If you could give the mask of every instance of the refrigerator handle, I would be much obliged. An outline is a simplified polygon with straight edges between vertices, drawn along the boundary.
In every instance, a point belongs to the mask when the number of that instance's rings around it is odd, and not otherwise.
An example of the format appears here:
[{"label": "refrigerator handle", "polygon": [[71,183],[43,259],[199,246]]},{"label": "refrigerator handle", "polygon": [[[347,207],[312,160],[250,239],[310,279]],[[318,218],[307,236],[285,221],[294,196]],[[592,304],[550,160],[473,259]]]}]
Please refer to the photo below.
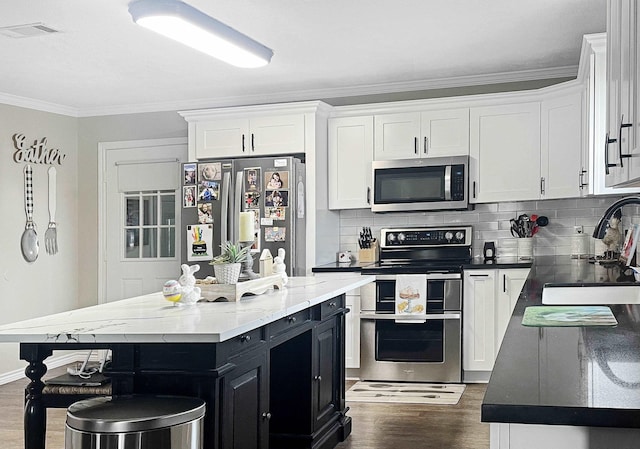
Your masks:
[{"label": "refrigerator handle", "polygon": [[221,214],[221,221],[220,225],[221,229],[221,244],[223,244],[229,240],[229,232],[228,228],[229,218],[231,215],[229,210],[229,206],[231,202],[230,194],[231,194],[230,186],[231,182],[231,173],[227,171],[223,175],[221,197],[222,195]]},{"label": "refrigerator handle", "polygon": [[235,187],[235,193],[233,213],[230,221],[232,224],[232,241],[235,242],[238,240],[239,236],[239,219],[238,221],[239,214],[242,210],[243,192],[244,179],[243,176],[245,172],[241,171],[236,172]]}]

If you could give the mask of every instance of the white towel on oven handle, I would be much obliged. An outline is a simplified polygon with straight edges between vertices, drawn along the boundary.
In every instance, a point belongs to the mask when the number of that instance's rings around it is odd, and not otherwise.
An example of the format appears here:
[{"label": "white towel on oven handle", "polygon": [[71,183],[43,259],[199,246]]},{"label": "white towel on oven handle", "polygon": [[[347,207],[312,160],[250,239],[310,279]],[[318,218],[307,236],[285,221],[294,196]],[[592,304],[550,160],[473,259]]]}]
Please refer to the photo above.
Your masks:
[{"label": "white towel on oven handle", "polygon": [[425,323],[426,319],[419,319],[411,318],[412,315],[423,315],[427,313],[426,308],[427,285],[426,276],[423,274],[401,274],[396,276],[395,301],[395,308],[394,313],[397,315],[406,315],[408,319],[396,319],[395,323]]}]

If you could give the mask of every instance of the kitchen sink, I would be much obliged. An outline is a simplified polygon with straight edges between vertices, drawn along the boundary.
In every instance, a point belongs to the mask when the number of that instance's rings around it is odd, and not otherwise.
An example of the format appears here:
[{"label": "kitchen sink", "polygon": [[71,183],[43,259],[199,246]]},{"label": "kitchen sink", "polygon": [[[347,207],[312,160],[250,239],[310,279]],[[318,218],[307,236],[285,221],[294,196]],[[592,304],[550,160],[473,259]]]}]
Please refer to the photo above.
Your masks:
[{"label": "kitchen sink", "polygon": [[542,303],[549,305],[594,305],[617,304],[640,304],[640,284],[635,285],[556,285],[551,284],[543,286],[542,297]]}]

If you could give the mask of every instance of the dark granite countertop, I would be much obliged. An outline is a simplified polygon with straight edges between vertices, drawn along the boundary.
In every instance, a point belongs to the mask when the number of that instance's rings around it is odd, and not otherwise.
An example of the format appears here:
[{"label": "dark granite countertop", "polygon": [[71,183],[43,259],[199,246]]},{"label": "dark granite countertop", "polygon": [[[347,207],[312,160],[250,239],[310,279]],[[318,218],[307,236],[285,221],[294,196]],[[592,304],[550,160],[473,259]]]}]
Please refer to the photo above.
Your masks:
[{"label": "dark granite countertop", "polygon": [[520,324],[526,306],[541,305],[541,294],[544,283],[611,283],[620,280],[620,268],[606,267],[566,257],[537,257],[517,303],[495,363],[482,405],[482,421],[492,422],[640,428],[640,305],[610,305],[619,324],[615,327],[525,327]]},{"label": "dark granite countertop", "polygon": [[[532,266],[532,261],[523,261],[515,257],[499,257],[494,261],[485,262],[482,258],[473,258],[470,263],[463,265],[463,269],[468,270],[472,269],[509,268],[528,268]],[[353,261],[350,263],[341,263],[335,262],[317,266],[312,268],[312,273],[343,272],[355,272],[360,271],[364,267],[370,266],[376,264],[373,262],[365,262],[361,263],[357,261]]]},{"label": "dark granite countertop", "polygon": [[351,263],[341,263],[335,262],[313,267],[312,270],[313,273],[342,272],[356,272],[361,271],[362,268],[373,264],[373,262],[365,262],[361,263],[358,261],[353,261],[353,259]]}]

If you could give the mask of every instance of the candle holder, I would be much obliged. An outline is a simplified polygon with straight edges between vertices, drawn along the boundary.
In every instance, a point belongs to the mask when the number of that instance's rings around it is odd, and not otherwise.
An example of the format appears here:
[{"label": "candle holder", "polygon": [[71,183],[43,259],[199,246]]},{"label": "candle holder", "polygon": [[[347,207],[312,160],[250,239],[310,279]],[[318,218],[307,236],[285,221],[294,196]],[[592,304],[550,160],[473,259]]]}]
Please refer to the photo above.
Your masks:
[{"label": "candle holder", "polygon": [[[254,262],[253,257],[250,250],[247,253],[246,259],[242,263],[242,270],[240,276],[240,280],[250,280],[259,278],[259,276],[254,272],[252,267]],[[249,247],[249,248],[253,245],[254,241],[240,241],[239,243],[244,247]]]}]

